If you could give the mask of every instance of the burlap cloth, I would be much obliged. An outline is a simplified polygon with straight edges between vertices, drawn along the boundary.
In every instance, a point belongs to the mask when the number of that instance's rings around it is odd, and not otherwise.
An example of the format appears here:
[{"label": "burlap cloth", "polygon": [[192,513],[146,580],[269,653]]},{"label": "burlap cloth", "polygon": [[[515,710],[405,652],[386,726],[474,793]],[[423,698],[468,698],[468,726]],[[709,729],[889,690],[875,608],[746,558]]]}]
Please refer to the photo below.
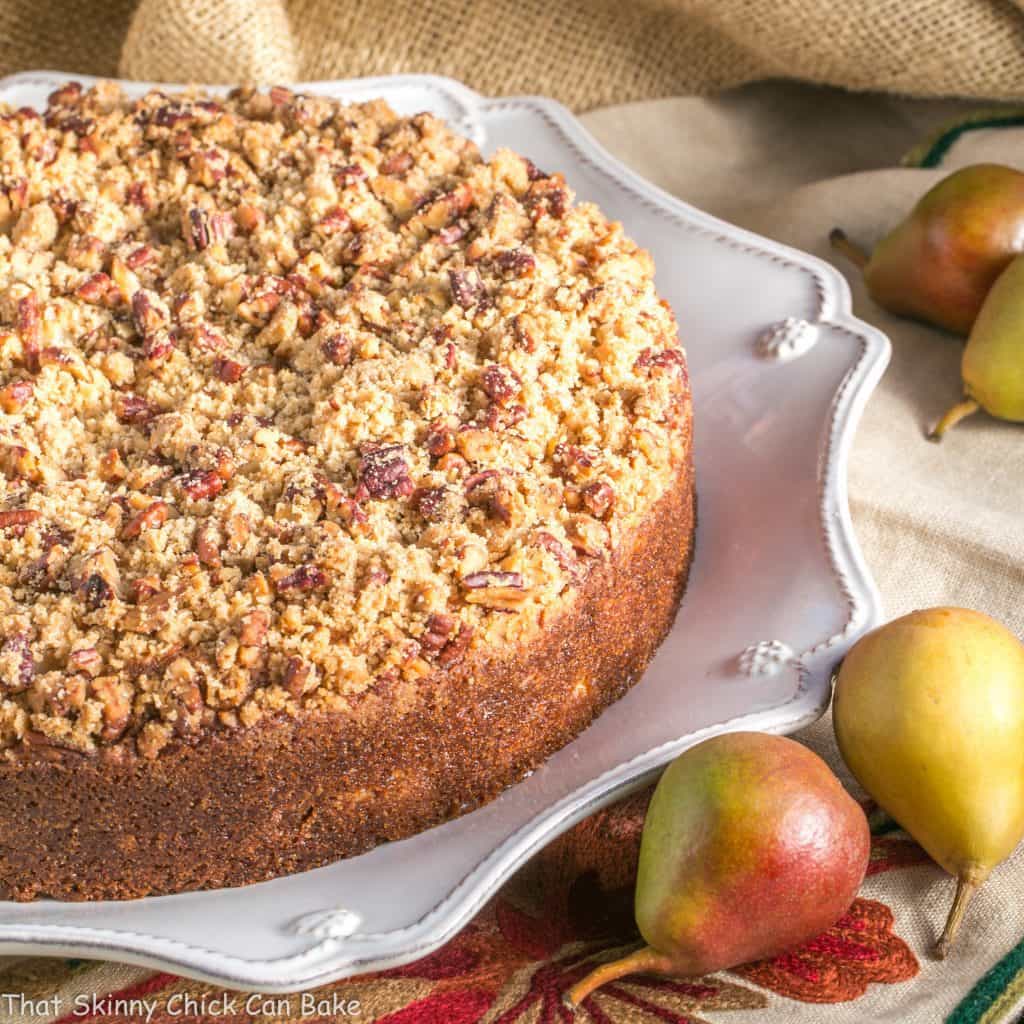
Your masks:
[{"label": "burlap cloth", "polygon": [[49,67],[160,81],[297,80],[427,70],[453,75],[487,94],[534,92],[553,96],[578,109],[659,96],[707,93],[754,80],[784,76],[857,89],[880,89],[921,96],[1020,97],[1024,92],[1024,0],[693,0],[274,0],[5,0],[0,6],[0,70]]},{"label": "burlap cloth", "polygon": [[[845,85],[1006,97],[1024,92],[1024,12],[1018,3],[872,0],[855,5],[759,0],[596,2],[384,3],[266,2],[143,0],[134,15],[131,2],[66,4],[16,1],[0,8],[0,71],[44,66],[168,79],[294,78],[407,70],[453,72],[484,91],[548,92],[581,107],[635,96],[702,90],[780,72]],[[360,1011],[348,1017],[301,1004],[216,1015],[187,1009],[180,995],[210,996],[204,987],[132,967],[51,960],[0,962],[0,1024],[52,1021],[54,1013],[23,1014],[3,996],[60,997],[66,1021],[99,1024],[145,1020],[101,1000],[98,1014],[75,1013],[75,996],[149,999],[155,1022],[385,1021],[389,1024],[551,1023],[564,1021],[558,995],[584,968],[583,957],[601,956],[633,940],[628,899],[644,803],[634,800],[585,823],[543,853],[448,947],[417,965],[335,986],[331,991],[359,1001]],[[897,168],[902,155],[947,118],[974,109],[947,102],[908,102],[779,84],[747,87],[715,99],[674,99],[608,108],[583,118],[603,143],[649,178],[709,211],[827,258],[826,234],[836,222],[867,243],[879,236],[930,183],[954,166],[984,158],[1024,166],[1024,126],[953,133],[940,170]],[[689,984],[637,981],[602,997],[580,1019],[602,1024],[702,1021],[718,1024],[1006,1022],[1016,1018],[1024,992],[1024,853],[1000,868],[974,905],[953,958],[940,965],[926,956],[951,894],[951,883],[891,824],[876,816],[872,870],[851,913],[822,938],[790,957]],[[978,417],[964,424],[940,447],[925,443],[921,432],[958,394],[959,343],[934,331],[889,317],[867,300],[856,274],[850,273],[856,311],[893,338],[893,362],[865,414],[850,463],[850,490],[857,532],[891,615],[921,606],[952,602],[987,610],[1024,635],[1024,429]],[[841,772],[827,720],[803,736]]]}]

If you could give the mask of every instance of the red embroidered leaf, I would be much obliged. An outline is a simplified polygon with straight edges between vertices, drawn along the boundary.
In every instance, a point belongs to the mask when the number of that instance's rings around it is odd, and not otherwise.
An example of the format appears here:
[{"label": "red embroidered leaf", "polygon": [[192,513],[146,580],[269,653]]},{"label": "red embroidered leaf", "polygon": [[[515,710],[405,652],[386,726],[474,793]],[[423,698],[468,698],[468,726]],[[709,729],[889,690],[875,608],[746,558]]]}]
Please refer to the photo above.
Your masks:
[{"label": "red embroidered leaf", "polygon": [[850,1001],[861,997],[871,982],[893,983],[907,980],[919,973],[918,961],[905,942],[891,932],[894,919],[891,910],[881,902],[858,898],[847,913],[829,930],[798,949],[776,958],[737,968],[734,973],[786,997],[806,1002],[831,1003]]}]

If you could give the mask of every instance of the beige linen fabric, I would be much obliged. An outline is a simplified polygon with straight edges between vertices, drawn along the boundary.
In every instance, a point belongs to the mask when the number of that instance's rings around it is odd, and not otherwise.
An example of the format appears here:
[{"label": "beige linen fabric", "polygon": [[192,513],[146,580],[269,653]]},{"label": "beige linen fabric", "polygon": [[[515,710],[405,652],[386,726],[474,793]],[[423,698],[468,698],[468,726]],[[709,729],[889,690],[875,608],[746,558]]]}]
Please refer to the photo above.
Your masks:
[{"label": "beige linen fabric", "polygon": [[1024,94],[1024,0],[691,0],[353,0],[2,0],[0,7],[0,72],[43,66],[160,81],[283,81],[429,70],[458,77],[486,94],[539,93],[553,96],[580,110],[640,98],[710,92],[758,79],[787,77],[860,89],[877,89],[924,96],[1018,97]]}]

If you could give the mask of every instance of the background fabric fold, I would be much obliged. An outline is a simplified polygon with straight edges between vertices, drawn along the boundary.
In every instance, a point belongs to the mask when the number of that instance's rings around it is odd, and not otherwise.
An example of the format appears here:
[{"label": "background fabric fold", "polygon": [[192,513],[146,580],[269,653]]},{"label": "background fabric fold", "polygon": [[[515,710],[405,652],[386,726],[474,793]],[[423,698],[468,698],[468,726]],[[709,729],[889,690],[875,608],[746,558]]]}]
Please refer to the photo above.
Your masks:
[{"label": "background fabric fold", "polygon": [[457,77],[485,94],[542,93],[578,109],[668,95],[704,94],[755,80],[785,77],[861,90],[880,90],[918,96],[956,96],[1008,99],[1024,96],[1024,0],[863,0],[859,2],[787,0],[545,0],[389,0],[98,0],[94,2],[7,0],[0,8],[0,72],[37,67],[173,82],[288,81],[429,70]]}]

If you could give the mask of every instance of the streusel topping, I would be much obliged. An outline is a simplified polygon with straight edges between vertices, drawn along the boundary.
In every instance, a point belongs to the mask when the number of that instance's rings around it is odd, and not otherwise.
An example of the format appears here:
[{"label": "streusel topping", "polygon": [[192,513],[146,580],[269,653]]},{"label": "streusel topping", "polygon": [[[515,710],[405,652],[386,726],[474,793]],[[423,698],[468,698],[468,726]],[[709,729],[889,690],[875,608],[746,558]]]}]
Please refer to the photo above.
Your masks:
[{"label": "streusel topping", "polygon": [[399,118],[384,102],[349,105],[284,89],[237,90],[224,99],[153,92],[134,102],[106,83],[86,92],[71,83],[52,95],[46,112],[3,109],[0,130],[0,750],[24,743],[83,751],[133,749],[151,758],[170,742],[304,708],[342,709],[372,693],[385,694],[462,660],[474,646],[524,642],[570,602],[587,575],[664,493],[682,457],[689,398],[684,359],[671,311],[654,293],[652,260],[591,204],[575,204],[563,179],[506,150],[487,160],[430,114]]}]

